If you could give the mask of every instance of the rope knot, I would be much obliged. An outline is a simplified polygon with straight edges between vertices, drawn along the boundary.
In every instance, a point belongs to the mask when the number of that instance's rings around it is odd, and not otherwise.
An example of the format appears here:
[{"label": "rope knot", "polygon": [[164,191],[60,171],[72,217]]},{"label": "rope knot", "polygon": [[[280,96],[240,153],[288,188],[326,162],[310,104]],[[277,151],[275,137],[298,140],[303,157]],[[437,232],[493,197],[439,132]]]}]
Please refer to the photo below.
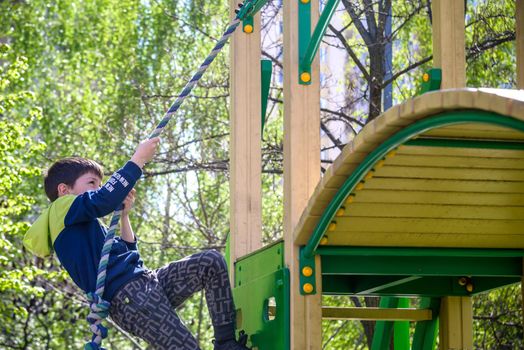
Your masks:
[{"label": "rope knot", "polygon": [[89,307],[91,312],[87,315],[87,320],[90,325],[90,329],[93,334],[92,341],[84,345],[84,350],[105,350],[99,346],[103,339],[107,337],[108,333],[108,329],[101,324],[102,320],[106,318],[109,314],[110,302],[106,301],[100,297],[97,293],[89,292],[91,293],[87,293],[87,298],[90,304]]}]

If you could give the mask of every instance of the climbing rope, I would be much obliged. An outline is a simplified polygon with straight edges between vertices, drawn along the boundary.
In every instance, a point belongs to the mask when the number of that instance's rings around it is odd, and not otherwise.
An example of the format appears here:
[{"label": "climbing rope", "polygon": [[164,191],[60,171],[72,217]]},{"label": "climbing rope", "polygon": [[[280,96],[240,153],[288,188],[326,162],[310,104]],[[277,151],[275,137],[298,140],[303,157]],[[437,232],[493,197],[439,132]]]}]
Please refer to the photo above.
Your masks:
[{"label": "climbing rope", "polygon": [[[102,299],[105,287],[106,271],[110,253],[114,240],[115,233],[118,225],[123,207],[114,211],[105,239],[98,268],[98,272],[95,293],[87,293],[87,298],[90,304],[90,312],[87,318],[93,335],[91,341],[84,345],[84,350],[106,350],[101,345],[102,340],[107,337],[107,328],[100,323],[109,315],[110,303]],[[230,22],[225,32],[207,57],[168,110],[154,131],[150,134],[149,139],[159,136],[171,119],[173,115],[178,109],[197,83],[202,77],[204,73],[227,42],[229,38],[234,32],[242,20],[260,9],[267,0],[247,0],[238,12],[236,17]]]}]

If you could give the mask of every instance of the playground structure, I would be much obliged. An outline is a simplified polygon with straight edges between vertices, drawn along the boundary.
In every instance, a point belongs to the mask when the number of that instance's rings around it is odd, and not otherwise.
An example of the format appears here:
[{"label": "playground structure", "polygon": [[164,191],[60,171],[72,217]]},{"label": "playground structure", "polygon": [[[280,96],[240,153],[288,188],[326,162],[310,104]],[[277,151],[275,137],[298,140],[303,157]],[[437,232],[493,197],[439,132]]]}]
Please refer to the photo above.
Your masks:
[{"label": "playground structure", "polygon": [[[318,1],[284,1],[284,239],[261,248],[261,125],[268,70],[260,61],[260,14],[243,22],[243,30],[233,36],[231,47],[231,225],[230,260],[239,327],[251,335],[250,342],[257,349],[321,349],[321,318],[377,320],[372,349],[388,349],[393,331],[396,349],[434,349],[437,334],[440,349],[472,349],[472,295],[524,280],[524,90],[480,89],[465,88],[465,52],[464,3],[452,0],[432,0],[434,68],[423,78],[428,92],[391,108],[366,125],[320,179],[320,100],[318,46],[339,0],[329,0],[320,16]],[[323,295],[381,296],[380,309],[334,308],[321,307]],[[517,85],[524,89],[524,0],[516,0]],[[420,309],[411,309],[405,297],[422,297]],[[417,322],[412,341],[405,321]]]}]

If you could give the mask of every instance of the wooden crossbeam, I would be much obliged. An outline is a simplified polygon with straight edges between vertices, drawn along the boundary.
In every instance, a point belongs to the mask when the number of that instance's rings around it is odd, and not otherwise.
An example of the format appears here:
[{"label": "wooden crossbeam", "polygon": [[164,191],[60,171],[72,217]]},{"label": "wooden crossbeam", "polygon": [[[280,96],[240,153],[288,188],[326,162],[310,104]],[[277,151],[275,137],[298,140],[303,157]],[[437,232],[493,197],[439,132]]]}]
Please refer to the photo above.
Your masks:
[{"label": "wooden crossbeam", "polygon": [[332,320],[377,320],[400,321],[423,321],[432,320],[432,313],[431,309],[419,309],[409,308],[405,309],[387,308],[375,308],[369,307],[365,308],[355,307],[346,307],[342,308],[336,307],[322,307],[322,315],[323,319]]}]

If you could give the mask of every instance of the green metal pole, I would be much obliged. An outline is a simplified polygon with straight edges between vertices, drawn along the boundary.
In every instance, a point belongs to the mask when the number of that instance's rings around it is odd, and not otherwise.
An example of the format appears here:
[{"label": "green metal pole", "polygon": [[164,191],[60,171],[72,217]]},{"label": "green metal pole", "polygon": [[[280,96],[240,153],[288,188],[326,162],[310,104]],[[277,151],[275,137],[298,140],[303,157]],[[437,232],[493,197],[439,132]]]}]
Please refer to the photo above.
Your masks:
[{"label": "green metal pole", "polygon": [[324,9],[318,21],[310,40],[305,54],[301,63],[301,67],[303,71],[309,71],[313,60],[317,52],[320,45],[322,39],[326,31],[332,17],[338,5],[340,0],[329,0]]},{"label": "green metal pole", "polygon": [[[393,334],[394,350],[409,350],[410,346],[410,337],[409,335],[410,325],[409,321],[394,321],[394,328]],[[397,308],[409,308],[410,302],[408,298],[399,298]]]}]

